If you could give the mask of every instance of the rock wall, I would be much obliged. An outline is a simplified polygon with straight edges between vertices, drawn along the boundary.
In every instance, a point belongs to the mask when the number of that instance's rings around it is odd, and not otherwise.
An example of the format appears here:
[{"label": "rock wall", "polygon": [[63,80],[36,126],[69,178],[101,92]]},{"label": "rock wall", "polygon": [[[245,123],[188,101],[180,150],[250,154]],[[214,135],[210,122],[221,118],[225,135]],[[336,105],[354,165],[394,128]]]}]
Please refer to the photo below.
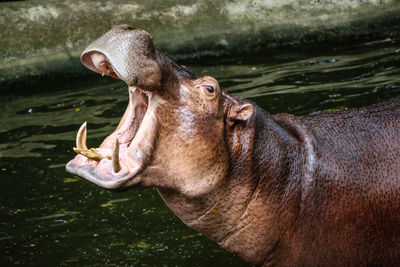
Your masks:
[{"label": "rock wall", "polygon": [[152,34],[158,47],[176,59],[185,59],[209,55],[214,56],[240,54],[282,46],[293,46],[324,42],[340,42],[356,40],[375,40],[379,38],[398,38],[400,30],[400,0],[209,0],[168,0],[160,1],[152,0],[140,1],[70,0],[64,1],[48,0],[39,1],[0,2],[0,89],[11,88],[15,85],[40,77],[70,75],[77,77],[84,71],[79,61],[79,55],[85,46],[114,25],[126,23],[144,29]]}]

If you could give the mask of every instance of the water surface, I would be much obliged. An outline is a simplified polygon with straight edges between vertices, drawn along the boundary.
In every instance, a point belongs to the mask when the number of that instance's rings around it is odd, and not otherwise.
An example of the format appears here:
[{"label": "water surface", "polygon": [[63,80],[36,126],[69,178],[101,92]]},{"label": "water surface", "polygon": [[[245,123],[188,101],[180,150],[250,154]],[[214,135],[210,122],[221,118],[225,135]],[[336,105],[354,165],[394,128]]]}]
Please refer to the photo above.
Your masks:
[{"label": "water surface", "polygon": [[[249,266],[237,257],[221,249],[218,245],[187,227],[167,209],[153,189],[120,193],[112,193],[101,189],[65,171],[65,165],[75,154],[72,150],[77,130],[84,120],[88,122],[88,146],[95,147],[116,127],[127,105],[127,88],[122,82],[99,77],[98,81],[92,84],[60,90],[55,89],[50,93],[2,95],[0,101],[0,180],[0,265],[80,266]],[[249,98],[271,113],[287,112],[298,115],[338,110],[375,104],[400,96],[400,44],[389,40],[380,42],[332,49],[294,50],[260,54],[256,56],[193,61],[186,64],[197,75],[210,75],[216,77],[222,88],[234,94]]]}]

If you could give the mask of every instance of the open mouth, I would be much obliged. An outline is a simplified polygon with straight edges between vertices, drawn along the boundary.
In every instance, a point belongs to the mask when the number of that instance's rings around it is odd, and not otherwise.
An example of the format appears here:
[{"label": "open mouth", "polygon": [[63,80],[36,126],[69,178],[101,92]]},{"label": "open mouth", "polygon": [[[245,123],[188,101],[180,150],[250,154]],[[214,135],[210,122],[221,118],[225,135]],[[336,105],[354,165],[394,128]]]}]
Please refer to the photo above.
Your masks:
[{"label": "open mouth", "polygon": [[[87,132],[87,124],[84,122],[78,131],[76,138],[76,146],[73,150],[79,154],[65,166],[67,171],[82,177],[104,188],[113,189],[132,186],[139,182],[138,174],[145,169],[151,159],[154,146],[157,135],[158,120],[156,114],[157,106],[162,102],[160,97],[156,93],[147,91],[134,87],[129,87],[129,104],[119,124],[113,133],[108,136],[98,148],[92,148],[88,149],[86,144]],[[118,79],[119,75],[105,56],[98,52],[93,52],[85,60],[86,66],[90,69],[103,75],[107,75]]]}]

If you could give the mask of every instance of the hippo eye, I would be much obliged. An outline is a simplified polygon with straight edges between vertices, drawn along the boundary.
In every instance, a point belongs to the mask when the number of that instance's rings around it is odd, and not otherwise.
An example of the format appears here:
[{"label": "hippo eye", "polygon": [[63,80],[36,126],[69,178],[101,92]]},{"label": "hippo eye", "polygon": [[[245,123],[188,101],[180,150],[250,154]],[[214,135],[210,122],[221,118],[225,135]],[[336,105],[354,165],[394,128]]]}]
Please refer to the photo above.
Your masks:
[{"label": "hippo eye", "polygon": [[209,93],[214,93],[215,90],[213,86],[209,85],[206,85],[205,88]]}]

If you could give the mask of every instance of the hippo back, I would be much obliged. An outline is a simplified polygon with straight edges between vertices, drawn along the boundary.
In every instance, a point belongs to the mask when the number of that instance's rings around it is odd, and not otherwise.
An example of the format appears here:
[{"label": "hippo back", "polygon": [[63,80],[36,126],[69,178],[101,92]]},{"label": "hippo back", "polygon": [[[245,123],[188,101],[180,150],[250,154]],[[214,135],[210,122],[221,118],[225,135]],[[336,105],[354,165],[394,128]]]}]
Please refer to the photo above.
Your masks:
[{"label": "hippo back", "polygon": [[299,117],[302,122],[312,134],[315,148],[315,155],[312,170],[312,179],[303,184],[303,192],[299,224],[300,250],[319,253],[313,256],[313,261],[328,265],[332,262],[342,262],[343,264],[400,263],[400,104],[400,100],[395,100],[390,102],[372,107]]}]

